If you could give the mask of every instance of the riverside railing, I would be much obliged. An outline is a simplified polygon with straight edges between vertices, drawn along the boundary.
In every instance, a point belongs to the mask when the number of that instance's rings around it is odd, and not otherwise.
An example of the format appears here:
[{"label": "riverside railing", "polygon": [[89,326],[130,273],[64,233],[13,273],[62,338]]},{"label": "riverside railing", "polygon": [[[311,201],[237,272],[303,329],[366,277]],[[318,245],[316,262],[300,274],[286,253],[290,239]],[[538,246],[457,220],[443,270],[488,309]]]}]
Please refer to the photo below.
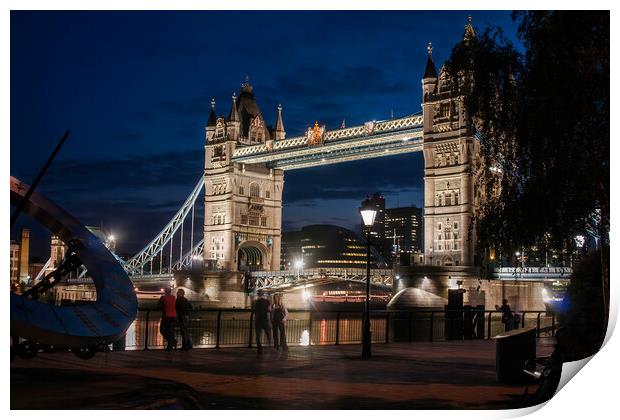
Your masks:
[{"label": "riverside railing", "polygon": [[[425,341],[438,341],[458,339],[489,339],[504,331],[506,326],[501,322],[501,311],[466,310],[423,310],[401,311],[371,311],[372,342],[379,343]],[[311,346],[323,345],[360,344],[362,336],[362,312],[340,311],[314,311],[290,310],[286,328],[287,341],[289,345]],[[251,309],[202,309],[192,311],[189,317],[188,330],[195,348],[255,347],[254,315]],[[139,311],[137,318],[128,330],[125,340],[125,349],[132,350],[164,349],[164,342],[159,330],[161,314],[158,310]],[[517,314],[521,317],[520,327],[536,327],[537,337],[554,336],[556,328],[556,319],[554,313],[543,311],[524,311]],[[178,327],[176,333],[179,345],[182,343]],[[263,336],[263,344],[267,341]]]}]

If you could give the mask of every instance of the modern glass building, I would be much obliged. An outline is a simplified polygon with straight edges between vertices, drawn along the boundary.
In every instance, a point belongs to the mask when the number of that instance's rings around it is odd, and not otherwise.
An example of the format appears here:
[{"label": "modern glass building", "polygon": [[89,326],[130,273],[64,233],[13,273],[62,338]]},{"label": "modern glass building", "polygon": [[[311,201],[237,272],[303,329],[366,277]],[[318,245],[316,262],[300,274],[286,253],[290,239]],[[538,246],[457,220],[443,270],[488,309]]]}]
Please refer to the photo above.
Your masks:
[{"label": "modern glass building", "polygon": [[[365,240],[349,230],[342,227],[331,225],[312,225],[303,227],[300,231],[283,232],[282,236],[281,265],[281,270],[293,270],[301,265],[304,269],[317,268],[365,268],[367,251]],[[371,268],[382,268],[386,267],[384,260],[373,245],[371,249]]]}]

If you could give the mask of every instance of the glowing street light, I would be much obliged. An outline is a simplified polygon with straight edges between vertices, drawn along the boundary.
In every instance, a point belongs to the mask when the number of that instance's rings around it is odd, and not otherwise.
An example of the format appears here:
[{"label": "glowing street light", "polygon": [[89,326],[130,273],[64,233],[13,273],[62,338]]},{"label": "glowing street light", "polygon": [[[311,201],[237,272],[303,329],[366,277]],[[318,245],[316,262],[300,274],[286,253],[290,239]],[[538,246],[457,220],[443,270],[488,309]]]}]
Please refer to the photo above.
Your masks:
[{"label": "glowing street light", "polygon": [[366,199],[362,204],[359,210],[362,217],[363,223],[366,228],[367,238],[367,267],[366,290],[366,295],[363,330],[362,345],[362,358],[371,358],[371,327],[369,306],[370,292],[370,230],[374,223],[377,212],[377,208],[371,203],[369,199]]}]

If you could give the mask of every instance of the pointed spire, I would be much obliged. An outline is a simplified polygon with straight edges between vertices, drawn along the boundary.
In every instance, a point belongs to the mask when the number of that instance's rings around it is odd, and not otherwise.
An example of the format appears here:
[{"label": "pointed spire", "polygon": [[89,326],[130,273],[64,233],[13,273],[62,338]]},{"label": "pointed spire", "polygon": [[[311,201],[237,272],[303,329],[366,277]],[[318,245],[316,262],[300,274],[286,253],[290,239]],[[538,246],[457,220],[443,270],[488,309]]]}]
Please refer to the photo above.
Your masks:
[{"label": "pointed spire", "polygon": [[346,127],[346,125],[345,118],[343,118],[340,128],[343,129],[347,128]]},{"label": "pointed spire", "polygon": [[285,137],[286,131],[285,133],[282,117],[282,109],[283,109],[281,104],[279,104],[277,108],[278,112],[278,115],[276,125],[275,139],[278,140],[284,139]]},{"label": "pointed spire", "polygon": [[438,78],[437,73],[432,56],[432,52],[433,48],[432,46],[432,42],[429,42],[427,48],[427,52],[428,56],[427,58],[427,62],[423,79],[432,78]]},{"label": "pointed spire", "polygon": [[228,117],[228,121],[233,122],[239,122],[240,120],[237,108],[236,102],[237,98],[235,93],[233,93],[232,98],[232,103],[230,112]]},{"label": "pointed spire", "polygon": [[253,91],[253,87],[250,85],[249,80],[249,76],[246,75],[245,80],[242,84],[241,86],[242,88],[242,92],[252,93]]},{"label": "pointed spire", "polygon": [[216,118],[215,107],[215,100],[213,97],[211,100],[211,109],[207,125],[207,127],[214,127],[216,124],[217,116]]},{"label": "pointed spire", "polygon": [[476,37],[475,31],[472,25],[472,17],[473,16],[469,15],[467,21],[467,25],[466,23],[463,38],[463,40],[467,42],[468,41]]}]

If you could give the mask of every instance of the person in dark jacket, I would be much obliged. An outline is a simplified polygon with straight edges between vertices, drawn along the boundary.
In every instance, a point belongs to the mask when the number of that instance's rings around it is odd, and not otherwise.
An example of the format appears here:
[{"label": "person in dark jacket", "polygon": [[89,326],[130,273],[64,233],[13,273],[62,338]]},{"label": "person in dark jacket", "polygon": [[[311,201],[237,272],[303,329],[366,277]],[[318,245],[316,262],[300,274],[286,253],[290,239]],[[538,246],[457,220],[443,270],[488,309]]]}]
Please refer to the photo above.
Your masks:
[{"label": "person in dark jacket", "polygon": [[169,351],[176,347],[175,329],[176,319],[176,301],[175,296],[171,294],[171,287],[165,287],[164,294],[160,299],[158,303],[158,309],[162,312],[162,316],[160,324],[160,332],[167,344],[166,350]]},{"label": "person in dark jacket", "polygon": [[279,293],[274,296],[274,303],[271,308],[271,313],[273,332],[274,346],[276,350],[280,349],[285,352],[288,351],[287,340],[286,342],[285,324],[288,318],[288,310],[282,302],[282,297]]},{"label": "person in dark jacket", "polygon": [[507,299],[503,299],[501,308],[497,304],[495,309],[502,312],[502,321],[505,325],[505,331],[509,331],[514,329],[514,315],[508,303]]},{"label": "person in dark jacket", "polygon": [[179,288],[177,292],[176,306],[177,318],[178,323],[182,339],[182,350],[188,350],[192,348],[192,341],[188,331],[189,319],[189,313],[193,308],[191,304],[185,297],[185,293],[184,289]]},{"label": "person in dark jacket", "polygon": [[262,333],[264,330],[270,346],[271,344],[271,335],[270,314],[271,304],[262,291],[258,291],[258,297],[254,304],[254,311],[255,331],[257,351],[260,355],[262,352],[262,346],[261,339]]}]

